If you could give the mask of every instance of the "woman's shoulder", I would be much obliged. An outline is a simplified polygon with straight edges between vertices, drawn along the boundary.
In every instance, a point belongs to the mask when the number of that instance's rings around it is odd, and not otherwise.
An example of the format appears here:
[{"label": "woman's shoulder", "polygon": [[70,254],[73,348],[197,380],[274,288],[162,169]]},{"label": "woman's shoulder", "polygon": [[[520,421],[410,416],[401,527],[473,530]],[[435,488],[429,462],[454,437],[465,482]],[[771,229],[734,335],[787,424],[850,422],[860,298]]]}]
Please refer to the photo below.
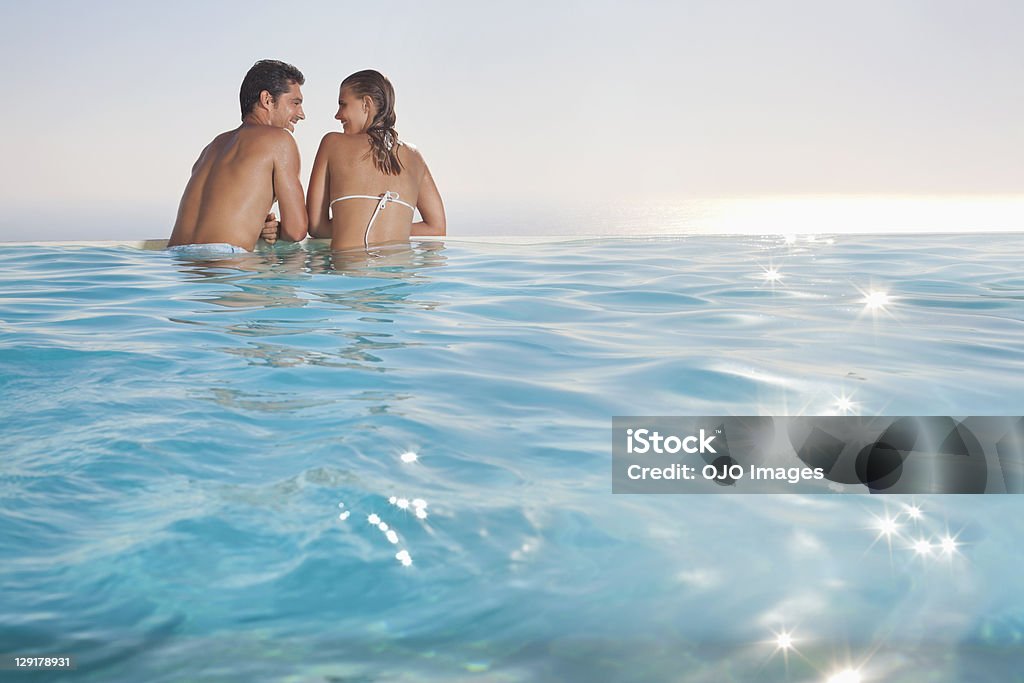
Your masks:
[{"label": "woman's shoulder", "polygon": [[337,144],[344,141],[345,136],[343,133],[335,131],[325,133],[321,141],[321,145]]},{"label": "woman's shoulder", "polygon": [[409,142],[404,140],[400,140],[399,143],[401,148],[403,152],[407,153],[413,158],[420,160],[422,160],[422,155],[419,149],[413,144]]},{"label": "woman's shoulder", "polygon": [[340,132],[332,132],[325,133],[320,144],[320,151],[327,154],[332,158],[354,158],[362,155],[366,152],[368,141],[368,136],[358,135],[350,135]]}]

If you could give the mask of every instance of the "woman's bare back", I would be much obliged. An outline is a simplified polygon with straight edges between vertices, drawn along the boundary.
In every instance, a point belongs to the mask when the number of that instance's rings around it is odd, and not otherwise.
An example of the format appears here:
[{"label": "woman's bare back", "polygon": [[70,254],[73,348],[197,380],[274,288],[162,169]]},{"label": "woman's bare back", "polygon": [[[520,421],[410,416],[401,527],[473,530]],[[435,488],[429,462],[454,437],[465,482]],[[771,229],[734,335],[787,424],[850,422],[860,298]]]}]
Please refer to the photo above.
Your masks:
[{"label": "woman's bare back", "polygon": [[[332,133],[324,137],[320,150],[326,154],[327,192],[324,196],[329,208],[332,243],[333,248],[341,249],[393,242],[409,241],[414,212],[408,206],[416,206],[426,167],[421,155],[410,145],[398,142],[396,150],[402,169],[400,175],[386,175],[376,168],[372,157],[369,136]],[[388,200],[377,213],[379,201],[365,197],[380,197],[386,193],[393,193],[400,202]],[[374,218],[370,235],[365,234],[370,218]]]}]

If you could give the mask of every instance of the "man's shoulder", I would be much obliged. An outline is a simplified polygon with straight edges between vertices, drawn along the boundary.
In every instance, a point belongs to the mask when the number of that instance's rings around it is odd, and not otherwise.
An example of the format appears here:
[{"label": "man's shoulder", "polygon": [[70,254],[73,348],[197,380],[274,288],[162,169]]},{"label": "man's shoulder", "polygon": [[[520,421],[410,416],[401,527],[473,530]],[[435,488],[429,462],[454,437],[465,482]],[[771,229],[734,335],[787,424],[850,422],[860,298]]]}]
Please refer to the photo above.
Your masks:
[{"label": "man's shoulder", "polygon": [[229,143],[234,133],[237,133],[237,129],[226,131],[214,137],[207,146],[207,149],[215,149],[223,146]]},{"label": "man's shoulder", "polygon": [[243,127],[240,137],[249,153],[265,159],[277,159],[284,160],[298,155],[298,146],[291,133],[284,129],[271,126],[255,126],[251,127]]},{"label": "man's shoulder", "polygon": [[288,143],[294,144],[294,139],[291,133],[282,128],[266,125],[268,126],[259,125],[261,126],[250,126],[241,128],[240,133],[250,140],[272,145]]}]

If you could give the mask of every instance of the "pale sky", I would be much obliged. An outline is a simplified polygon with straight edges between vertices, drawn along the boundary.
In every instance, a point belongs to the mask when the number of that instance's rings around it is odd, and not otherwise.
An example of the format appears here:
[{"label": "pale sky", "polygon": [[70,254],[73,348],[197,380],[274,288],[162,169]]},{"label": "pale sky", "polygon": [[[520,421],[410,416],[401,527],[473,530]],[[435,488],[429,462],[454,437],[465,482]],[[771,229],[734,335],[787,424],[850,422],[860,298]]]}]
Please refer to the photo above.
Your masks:
[{"label": "pale sky", "polygon": [[1024,40],[1024,3],[1012,1],[766,1],[421,3],[70,2],[1,2],[0,15],[7,101],[0,114],[5,163],[0,170],[0,240],[166,237],[193,161],[214,135],[239,125],[238,88],[246,70],[259,58],[282,58],[303,70],[306,119],[297,129],[305,185],[319,139],[333,129],[338,82],[352,71],[373,67],[389,75],[397,90],[398,133],[422,149],[452,215],[486,233],[491,210],[567,205],[758,195],[1024,195]]}]

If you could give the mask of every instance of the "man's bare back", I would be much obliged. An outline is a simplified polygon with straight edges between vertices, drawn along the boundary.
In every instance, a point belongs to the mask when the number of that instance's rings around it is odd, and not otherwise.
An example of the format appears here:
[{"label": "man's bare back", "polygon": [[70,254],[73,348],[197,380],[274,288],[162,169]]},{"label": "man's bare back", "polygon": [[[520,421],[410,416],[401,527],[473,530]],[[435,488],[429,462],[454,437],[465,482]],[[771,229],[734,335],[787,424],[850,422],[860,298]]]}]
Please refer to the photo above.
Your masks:
[{"label": "man's bare back", "polygon": [[[281,213],[280,236],[293,241],[305,239],[307,223],[303,192],[299,177],[299,155],[297,145],[289,132],[297,121],[303,118],[301,93],[297,82],[289,81],[291,87],[276,98],[266,90],[260,91],[239,128],[219,135],[204,149],[194,166],[179,207],[176,221],[168,245],[225,243],[252,250],[264,229],[268,212],[276,197]],[[247,74],[242,93],[243,98],[251,75]]]}]

